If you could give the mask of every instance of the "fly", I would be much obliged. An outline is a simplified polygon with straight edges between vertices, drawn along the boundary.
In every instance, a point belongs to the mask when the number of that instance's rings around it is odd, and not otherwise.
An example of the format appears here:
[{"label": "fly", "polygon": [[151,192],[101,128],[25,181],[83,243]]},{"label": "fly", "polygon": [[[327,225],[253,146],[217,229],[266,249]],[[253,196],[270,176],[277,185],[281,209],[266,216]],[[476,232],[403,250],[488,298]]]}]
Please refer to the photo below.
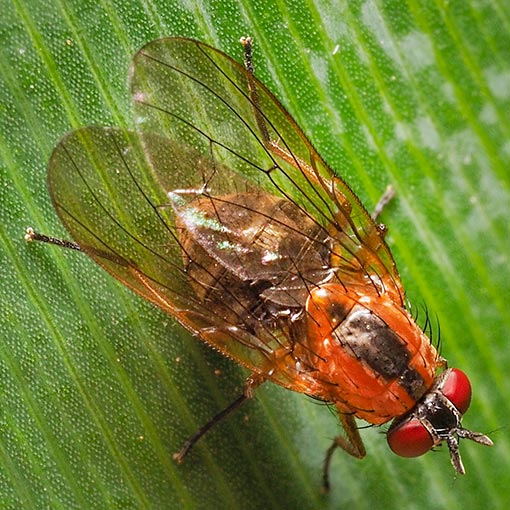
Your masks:
[{"label": "fly", "polygon": [[82,250],[121,282],[174,317],[197,337],[250,371],[243,394],[196,433],[175,457],[179,462],[211,426],[252,396],[254,389],[267,380],[335,406],[346,435],[338,436],[328,449],[323,468],[323,485],[329,488],[329,460],[338,446],[357,459],[366,456],[355,418],[377,425],[393,421],[386,436],[390,447],[398,456],[419,456],[445,441],[456,472],[465,473],[457,445],[461,437],[486,445],[493,445],[488,436],[462,428],[461,421],[471,402],[471,383],[461,370],[449,368],[406,309],[401,281],[385,238],[385,227],[376,223],[347,184],[330,169],[283,106],[253,74],[251,38],[243,38],[245,66],[204,43],[184,38],[164,38],[149,43],[136,54],[129,74],[137,132],[105,127],[88,127],[68,133],[55,148],[49,164],[49,187],[56,210],[75,242],[62,242],[29,231],[27,237]]}]

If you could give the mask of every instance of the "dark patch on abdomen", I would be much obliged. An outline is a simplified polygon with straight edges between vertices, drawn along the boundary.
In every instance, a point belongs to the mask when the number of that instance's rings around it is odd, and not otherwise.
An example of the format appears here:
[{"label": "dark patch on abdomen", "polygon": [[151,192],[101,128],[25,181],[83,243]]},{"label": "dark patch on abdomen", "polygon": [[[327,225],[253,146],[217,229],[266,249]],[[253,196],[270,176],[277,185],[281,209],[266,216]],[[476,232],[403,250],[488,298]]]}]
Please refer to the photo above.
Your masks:
[{"label": "dark patch on abdomen", "polygon": [[412,367],[408,367],[405,371],[400,377],[399,383],[410,396],[417,400],[423,395],[426,390],[425,383],[423,377]]},{"label": "dark patch on abdomen", "polygon": [[417,400],[424,393],[424,381],[421,375],[409,365],[410,361],[410,354],[401,337],[389,328],[386,323],[369,310],[357,304],[342,323],[335,330],[335,336],[345,350],[351,351],[353,356],[367,365],[377,374],[389,381],[397,379],[399,383],[410,396]]}]

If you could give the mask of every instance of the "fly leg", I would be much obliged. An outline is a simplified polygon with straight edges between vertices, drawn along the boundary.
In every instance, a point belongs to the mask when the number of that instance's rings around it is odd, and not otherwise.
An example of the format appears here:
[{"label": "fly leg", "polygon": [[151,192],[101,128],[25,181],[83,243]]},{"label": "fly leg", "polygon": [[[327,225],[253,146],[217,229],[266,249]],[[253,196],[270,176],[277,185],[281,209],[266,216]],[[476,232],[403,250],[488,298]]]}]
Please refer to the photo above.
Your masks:
[{"label": "fly leg", "polygon": [[34,231],[31,227],[28,227],[24,237],[27,242],[37,241],[55,245],[61,247],[75,250],[82,251],[81,247],[75,242],[52,237],[44,235]]},{"label": "fly leg", "polygon": [[[365,244],[371,247],[373,251],[378,251],[385,238],[387,231],[386,225],[382,223],[377,223],[378,218],[388,204],[395,197],[395,191],[392,185],[388,185],[383,194],[380,198],[370,216],[373,221],[373,228],[366,232]],[[367,258],[371,255],[367,254]]]},{"label": "fly leg", "polygon": [[252,79],[254,75],[254,70],[252,62],[252,41],[251,37],[242,37],[240,41],[244,48],[245,53],[244,60],[245,67],[248,72],[248,84],[249,94],[252,104],[256,121],[264,142],[266,146],[269,146],[271,142],[271,138],[267,126],[260,108],[260,102],[256,85],[254,80]]},{"label": "fly leg", "polygon": [[113,253],[109,252],[85,245],[81,245],[72,241],[53,237],[42,234],[35,231],[30,227],[27,227],[24,238],[27,242],[31,242],[35,241],[54,245],[62,248],[74,250],[86,253],[91,256],[96,256],[123,266],[129,266],[129,261],[117,256]]},{"label": "fly leg", "polygon": [[[252,374],[246,381],[243,393],[229,405],[210,420],[203,426],[190,438],[186,441],[180,451],[174,454],[173,458],[180,463],[182,462],[190,450],[197,442],[202,437],[215,425],[231,413],[236,410],[247,400],[253,398],[254,390],[265,381],[265,377],[257,374]],[[80,245],[72,241],[56,238],[35,232],[30,226],[26,231],[24,239],[28,242],[36,241],[55,245],[64,248],[80,251],[84,251]],[[162,297],[153,286],[152,282],[134,267],[130,266],[132,273],[154,298],[152,301],[160,305],[165,309],[171,309],[171,305],[165,300]],[[97,255],[124,265],[129,266],[128,262],[122,259],[118,259],[108,253],[93,249],[86,248],[87,252],[92,251]]]},{"label": "fly leg", "polygon": [[383,194],[380,198],[373,211],[371,215],[372,221],[376,222],[378,218],[388,204],[393,199],[395,195],[395,191],[392,185],[388,185]]},{"label": "fly leg", "polygon": [[[244,48],[245,55],[244,59],[245,67],[248,72],[248,90],[256,122],[262,139],[267,149],[274,155],[282,159],[287,163],[299,169],[313,182],[320,184],[324,189],[329,191],[330,198],[337,204],[338,208],[337,222],[341,229],[351,223],[351,205],[348,198],[339,190],[334,177],[331,182],[326,182],[316,167],[316,162],[312,154],[309,162],[298,157],[278,140],[271,137],[270,131],[263,112],[256,82],[254,78],[254,69],[252,61],[252,38],[243,36],[240,41]],[[371,216],[374,223],[385,207],[395,195],[393,187],[389,185],[377,204]],[[385,238],[386,228],[383,224],[375,226],[373,236]]]},{"label": "fly leg", "polygon": [[323,482],[322,489],[325,493],[329,492],[330,487],[329,472],[332,455],[337,448],[341,448],[349,454],[356,458],[361,459],[367,454],[361,438],[353,415],[339,413],[339,419],[341,424],[345,432],[345,436],[336,436],[331,445],[327,450],[323,465]]},{"label": "fly leg", "polygon": [[206,423],[192,436],[186,441],[181,449],[172,456],[178,463],[182,463],[184,459],[191,449],[198,441],[203,436],[218,423],[231,413],[236,410],[247,400],[253,398],[253,391],[264,382],[265,378],[259,375],[253,374],[246,381],[243,393],[238,397],[229,405]]},{"label": "fly leg", "polygon": [[[310,160],[305,160],[293,153],[283,140],[277,135],[272,135],[262,107],[252,61],[252,41],[250,37],[243,37],[240,41],[244,48],[245,55],[244,59],[245,67],[248,72],[247,77],[248,92],[257,126],[262,140],[268,152],[284,161],[295,168],[300,170],[310,183],[318,185],[327,192],[331,200],[336,204],[338,209],[336,220],[335,231],[331,232],[332,236],[339,239],[344,236],[343,232],[352,222],[351,214],[352,206],[349,200],[339,188],[337,179],[326,179],[320,172],[313,147],[309,143],[304,136],[302,140],[309,150]],[[273,168],[277,168],[276,162]]]},{"label": "fly leg", "polygon": [[244,60],[245,67],[248,72],[247,77],[247,82],[249,97],[254,115],[261,138],[266,148],[272,155],[276,156],[297,169],[300,169],[310,181],[320,184],[324,189],[328,189],[333,200],[347,201],[343,195],[338,191],[339,195],[337,196],[329,184],[320,174],[316,167],[316,163],[312,154],[314,151],[313,147],[303,138],[303,142],[308,145],[310,152],[310,162],[304,160],[292,153],[288,146],[279,137],[278,132],[276,138],[271,135],[270,128],[266,120],[261,103],[258,87],[254,75],[254,70],[252,60],[252,39],[249,37],[242,37],[240,41],[244,48],[245,55]]}]

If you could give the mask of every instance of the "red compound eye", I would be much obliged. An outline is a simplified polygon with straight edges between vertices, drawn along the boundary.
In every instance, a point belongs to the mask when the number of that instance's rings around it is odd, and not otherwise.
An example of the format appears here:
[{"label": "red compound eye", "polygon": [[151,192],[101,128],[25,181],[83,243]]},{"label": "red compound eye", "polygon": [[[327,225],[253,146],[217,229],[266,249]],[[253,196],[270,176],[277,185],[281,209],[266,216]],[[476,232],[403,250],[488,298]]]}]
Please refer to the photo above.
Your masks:
[{"label": "red compound eye", "polygon": [[448,374],[446,376],[443,384],[441,390],[444,396],[450,400],[463,415],[466,412],[470,405],[472,393],[471,389],[471,385],[469,380],[465,373],[458,369],[450,369]]},{"label": "red compound eye", "polygon": [[394,453],[402,457],[415,457],[423,455],[433,447],[433,440],[429,433],[422,423],[417,419],[413,419],[404,422],[388,432],[387,439],[389,446]]}]

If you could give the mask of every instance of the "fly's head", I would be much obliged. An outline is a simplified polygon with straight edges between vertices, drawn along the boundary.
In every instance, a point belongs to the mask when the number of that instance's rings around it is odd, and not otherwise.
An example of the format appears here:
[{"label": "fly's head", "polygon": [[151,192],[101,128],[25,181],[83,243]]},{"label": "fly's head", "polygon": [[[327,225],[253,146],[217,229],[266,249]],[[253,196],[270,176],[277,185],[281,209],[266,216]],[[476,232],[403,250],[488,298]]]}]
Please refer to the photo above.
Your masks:
[{"label": "fly's head", "polygon": [[471,400],[471,384],[465,373],[458,369],[447,369],[438,376],[430,389],[410,412],[395,420],[388,431],[387,438],[389,446],[394,453],[403,457],[418,457],[444,441],[448,446],[453,467],[460,474],[466,474],[459,452],[459,439],[465,438],[490,447],[493,442],[486,435],[463,428],[461,422],[463,416],[469,407]]}]

